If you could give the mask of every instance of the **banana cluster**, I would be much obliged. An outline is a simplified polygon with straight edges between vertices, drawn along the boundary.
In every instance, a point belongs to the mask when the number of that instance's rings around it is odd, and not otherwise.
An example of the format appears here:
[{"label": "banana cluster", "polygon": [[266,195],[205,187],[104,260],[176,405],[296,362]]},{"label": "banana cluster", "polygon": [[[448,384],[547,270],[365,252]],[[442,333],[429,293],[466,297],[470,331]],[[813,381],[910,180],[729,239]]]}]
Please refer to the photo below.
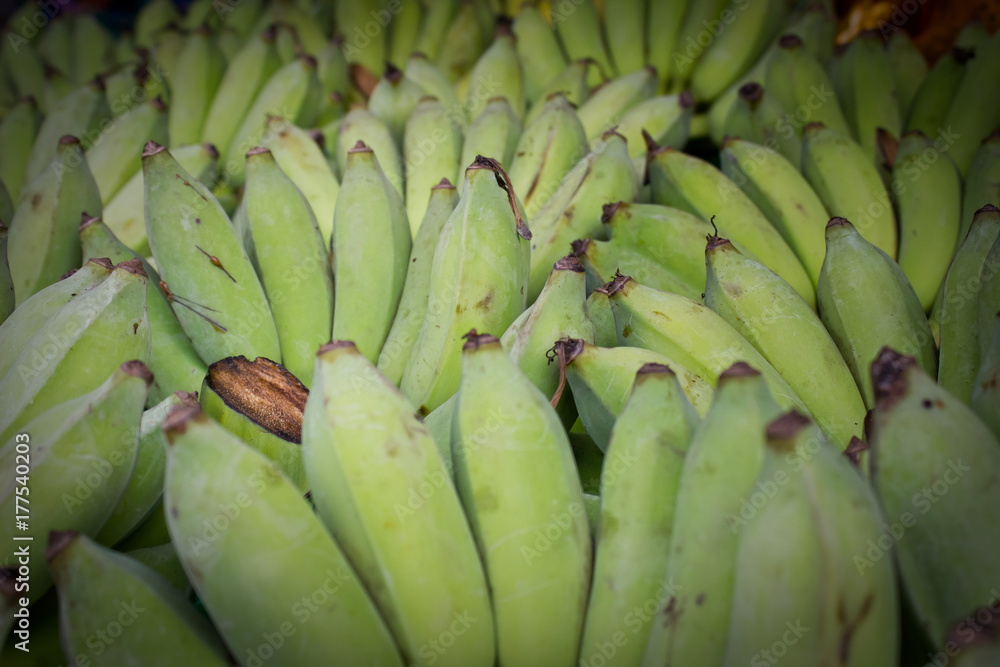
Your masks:
[{"label": "banana cluster", "polygon": [[114,35],[94,16],[28,2],[7,20],[0,58],[0,648],[3,666],[98,665],[584,667],[1000,665],[1000,35],[973,21],[933,65],[894,21],[836,47],[834,3],[784,0],[572,0],[536,3],[513,0],[195,0],[181,14],[171,0],[149,0],[126,31]]}]

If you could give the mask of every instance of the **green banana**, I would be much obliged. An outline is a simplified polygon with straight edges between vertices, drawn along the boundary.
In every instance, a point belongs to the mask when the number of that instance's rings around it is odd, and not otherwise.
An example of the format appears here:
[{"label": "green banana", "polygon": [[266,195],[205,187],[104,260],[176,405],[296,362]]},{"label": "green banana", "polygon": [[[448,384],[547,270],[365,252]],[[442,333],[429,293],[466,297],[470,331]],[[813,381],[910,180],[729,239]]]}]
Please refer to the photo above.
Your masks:
[{"label": "green banana", "polygon": [[[13,218],[15,210],[15,206],[8,191],[0,180],[0,220],[7,220],[8,222]],[[3,260],[6,261],[6,254],[4,251]]]},{"label": "green banana", "polygon": [[[441,44],[430,49],[420,47],[419,51],[425,53],[435,53],[434,59],[437,66],[455,86],[457,96],[463,100],[466,96],[458,85],[463,78],[467,76],[488,44],[492,35],[490,31],[483,32],[479,24],[475,0],[463,0],[450,22]],[[425,42],[422,40],[418,47]]]},{"label": "green banana", "polygon": [[229,144],[228,150],[222,153],[225,157],[223,172],[229,176],[229,184],[235,187],[242,185],[245,178],[245,154],[249,149],[259,145],[267,133],[267,121],[269,115],[280,115],[292,124],[302,127],[311,127],[320,107],[321,91],[316,71],[316,60],[309,55],[297,57],[274,72],[258,93]]},{"label": "green banana", "polygon": [[[43,81],[45,69],[45,65],[38,53],[30,44],[23,44],[18,38],[24,39],[18,32],[23,33],[23,29],[17,32],[10,30],[4,31],[8,37],[0,46],[0,67],[13,85],[17,96],[22,97],[31,96],[44,105],[43,90]],[[29,11],[34,8],[29,5],[23,5]]]},{"label": "green banana", "polygon": [[713,390],[705,379],[667,357],[649,350],[633,347],[598,347],[579,339],[561,339],[555,348],[561,364],[565,358],[567,380],[580,420],[599,449],[606,452],[611,438],[613,427],[629,396],[638,370],[647,364],[666,365],[676,374],[682,391],[700,416],[706,412],[712,400]]},{"label": "green banana", "polygon": [[425,11],[423,3],[418,2],[406,2],[401,4],[389,27],[387,62],[404,64],[414,50],[421,31],[423,15]]},{"label": "green banana", "polygon": [[431,270],[434,256],[443,227],[458,203],[459,195],[455,187],[445,178],[439,183],[431,188],[425,214],[414,236],[402,293],[389,332],[383,345],[377,363],[378,370],[392,383],[399,386],[408,359],[422,327],[429,305],[428,300],[431,283]]},{"label": "green banana", "polygon": [[944,125],[951,102],[961,83],[967,64],[975,55],[972,51],[954,47],[941,56],[927,74],[909,107],[905,125],[907,131],[919,130],[929,137],[937,135]]},{"label": "green banana", "polygon": [[501,167],[491,158],[478,158],[466,171],[461,198],[442,229],[432,265],[426,315],[403,372],[400,388],[422,415],[429,414],[457,391],[461,372],[460,338],[473,327],[503,331],[525,310],[531,234],[523,220],[523,214]]},{"label": "green banana", "polygon": [[109,260],[103,259],[85,261],[82,268],[70,272],[58,281],[36,293],[27,299],[0,324],[0,379],[8,371],[20,352],[45,322],[63,306],[80,294],[95,286],[108,277],[114,266]]},{"label": "green banana", "polygon": [[161,427],[169,412],[179,404],[197,404],[197,395],[180,391],[170,395],[143,412],[139,425],[139,438],[135,464],[127,485],[111,514],[94,538],[97,543],[110,547],[120,543],[150,515],[152,510],[161,501],[166,451],[166,441]]},{"label": "green banana", "polygon": [[[88,392],[51,408],[24,424],[23,432],[5,434],[0,452],[0,467],[10,480],[3,488],[0,503],[5,515],[13,518],[0,531],[5,539],[0,561],[6,569],[20,565],[30,567],[30,587],[23,587],[22,596],[34,602],[51,586],[52,581],[43,561],[42,548],[25,550],[15,537],[30,537],[37,543],[43,542],[51,530],[76,530],[89,535],[96,534],[109,516],[128,482],[136,458],[139,422],[151,375],[140,361],[127,361],[94,384]],[[30,525],[15,526],[14,516],[24,517],[29,505],[23,501],[25,487],[30,489]],[[30,488],[23,476],[18,482],[14,472],[30,456]]]},{"label": "green banana", "polygon": [[[568,57],[572,61],[588,58],[592,59],[606,78],[612,75],[611,59],[605,44],[600,17],[593,0],[574,0],[572,4],[559,4],[552,9],[550,20]],[[590,71],[588,78],[588,86],[595,86],[602,80],[596,71]]]},{"label": "green banana", "polygon": [[582,126],[570,102],[561,94],[555,94],[544,102],[545,110],[526,126],[517,144],[509,170],[512,185],[522,201],[528,219],[532,221],[559,186],[563,179],[571,170],[589,151],[588,143]]},{"label": "green banana", "polygon": [[68,77],[58,70],[50,67],[46,67],[44,75],[44,92],[41,100],[41,109],[47,113],[52,111],[57,106],[59,102],[70,94],[74,89],[74,84]]},{"label": "green banana", "polygon": [[[861,435],[866,409],[857,385],[837,346],[815,313],[789,285],[764,266],[742,255],[728,240],[712,236],[706,248],[707,280],[705,291],[705,304],[729,323],[760,353],[789,384],[814,416],[817,423],[836,445],[845,450],[852,437]],[[794,347],[787,344],[791,338],[795,341]]]},{"label": "green banana", "polygon": [[187,37],[184,45],[178,54],[174,72],[171,78],[171,104],[169,118],[170,146],[186,145],[203,140],[202,134],[204,123],[226,69],[225,58],[211,37],[208,26],[201,26]]},{"label": "green banana", "polygon": [[893,259],[897,257],[899,242],[895,216],[888,192],[870,156],[850,137],[820,123],[810,123],[803,132],[802,172],[821,200],[831,216],[844,217],[855,221],[856,227],[865,238]]},{"label": "green banana", "polygon": [[[997,562],[991,555],[996,549],[995,515],[990,509],[998,499],[998,489],[989,482],[1000,463],[1000,443],[969,407],[940,387],[920,367],[915,359],[884,348],[872,366],[872,381],[876,389],[876,404],[871,432],[873,482],[886,517],[893,523],[894,552],[915,615],[934,646],[944,645],[955,622],[978,609],[998,579]],[[902,539],[895,538],[897,528],[906,533]],[[866,567],[874,556],[867,552]],[[966,567],[963,563],[976,563],[976,567]]]},{"label": "green banana", "polygon": [[309,490],[302,461],[301,435],[302,413],[310,391],[283,366],[259,357],[252,362],[241,356],[223,359],[209,366],[198,394],[201,408],[205,413],[252,448],[260,452],[276,464],[288,479],[303,492]]},{"label": "green banana", "polygon": [[494,157],[505,169],[512,165],[523,129],[522,123],[505,97],[498,97],[489,100],[482,112],[473,119],[466,130],[456,182],[464,182],[464,172],[479,155]]},{"label": "green banana", "polygon": [[[46,554],[59,594],[62,643],[65,651],[79,661],[91,654],[110,664],[125,664],[137,660],[149,665],[169,665],[178,660],[190,661],[194,664],[222,667],[228,663],[227,650],[209,622],[197,612],[179,591],[157,573],[128,556],[103,547],[76,531],[51,533]],[[106,620],[117,617],[121,641],[114,640]]]},{"label": "green banana", "polygon": [[169,541],[161,545],[141,548],[121,552],[152,570],[165,579],[178,590],[187,596],[191,590],[191,587],[175,549]]},{"label": "green banana", "polygon": [[759,83],[751,82],[740,87],[736,99],[724,119],[723,131],[726,137],[740,138],[764,146],[781,154],[798,170],[801,162],[801,137],[792,127],[787,115],[778,102]]},{"label": "green banana", "polygon": [[352,340],[369,360],[376,361],[386,339],[403,290],[412,243],[404,204],[383,172],[373,151],[360,141],[348,154],[344,177],[335,212],[331,256],[337,293],[334,309],[332,337],[339,340]]},{"label": "green banana", "polygon": [[469,117],[474,119],[482,113],[491,99],[495,97],[506,97],[518,119],[523,119],[526,106],[526,99],[524,77],[515,46],[515,37],[508,23],[501,21],[497,23],[496,35],[492,43],[480,56],[470,74],[465,104]]},{"label": "green banana", "polygon": [[1000,235],[1000,210],[989,204],[976,212],[967,235],[957,249],[941,287],[939,324],[940,356],[937,372],[937,380],[941,387],[960,400],[967,403],[972,393],[976,374],[980,366],[981,346],[988,341],[980,340],[979,295],[983,287],[983,277],[990,278],[1000,271],[1000,263],[996,257],[990,258],[990,250]]},{"label": "green banana", "polygon": [[426,10],[414,51],[424,54],[431,60],[436,59],[439,50],[443,44],[448,30],[458,9],[458,0],[444,0],[437,2],[426,3]]},{"label": "green banana", "polygon": [[[322,348],[316,358],[315,383],[303,417],[303,457],[317,510],[351,561],[397,640],[407,664],[492,665],[495,658],[494,637],[487,584],[462,507],[434,441],[405,398],[349,341],[333,341]],[[457,618],[469,623],[447,651],[436,654],[433,645]],[[371,423],[381,424],[385,431],[371,431]],[[410,576],[414,567],[421,571],[421,577]]]},{"label": "green banana", "polygon": [[109,203],[130,178],[141,171],[141,152],[135,149],[149,140],[166,143],[168,135],[168,108],[158,97],[139,105],[117,117],[113,129],[102,134],[86,153],[87,163],[99,190],[102,203]]},{"label": "green banana", "polygon": [[55,17],[45,28],[38,37],[35,47],[36,54],[47,64],[63,72],[73,72],[75,56],[73,38],[73,21],[66,13]]},{"label": "green banana", "polygon": [[[423,88],[426,95],[436,97],[443,107],[452,123],[461,129],[467,124],[466,111],[455,92],[450,81],[440,69],[423,53],[413,52],[406,61],[405,74],[406,78]],[[436,3],[427,11],[432,12],[434,7],[448,3]]]},{"label": "green banana", "polygon": [[11,275],[7,255],[7,248],[8,228],[0,218],[0,327],[7,320],[15,309],[15,298],[13,281]]},{"label": "green banana", "polygon": [[158,97],[165,102],[169,102],[169,91],[166,86],[166,79],[162,72],[150,66],[143,58],[137,57],[118,67],[115,71],[103,78],[105,93],[112,115],[116,120],[124,116],[131,110]]},{"label": "green banana", "polygon": [[728,136],[723,143],[720,155],[723,173],[741,189],[774,226],[795,253],[816,286],[825,253],[825,225],[829,218],[824,205],[793,163],[771,148]]},{"label": "green banana", "polygon": [[[47,167],[56,156],[61,138],[68,135],[79,137],[84,151],[88,150],[103,129],[108,125],[111,115],[104,93],[104,86],[100,79],[96,79],[75,89],[60,101],[53,109],[48,109],[35,138],[24,173],[25,188],[40,173]],[[36,97],[36,102],[42,98]]]},{"label": "green banana", "polygon": [[1000,207],[1000,130],[992,132],[981,144],[971,164],[965,180],[960,225],[958,238],[964,240],[976,212],[988,203]]},{"label": "green banana", "polygon": [[81,84],[105,72],[114,65],[114,42],[111,33],[91,14],[81,13],[73,16],[73,79],[76,83]]},{"label": "green banana", "polygon": [[146,309],[150,324],[150,353],[148,365],[154,374],[153,384],[150,389],[150,400],[155,403],[160,402],[177,391],[197,391],[206,370],[205,364],[198,355],[173,312],[160,287],[159,275],[148,262],[122,244],[100,219],[84,216],[80,223],[79,233],[84,260],[105,257],[116,263],[139,258],[147,276]]},{"label": "green banana", "polygon": [[463,347],[461,383],[454,415],[452,442],[457,488],[482,557],[492,593],[498,661],[502,665],[576,666],[591,572],[591,540],[580,483],[565,430],[547,400],[509,359],[496,337],[472,333]]},{"label": "green banana", "polygon": [[639,180],[631,161],[625,139],[613,131],[603,136],[593,147],[590,153],[581,159],[566,175],[558,187],[532,220],[531,267],[528,287],[527,302],[532,303],[540,294],[554,262],[565,254],[572,241],[579,238],[600,237],[603,233],[601,222],[602,205],[610,201],[633,201],[639,193]]},{"label": "green banana", "polygon": [[595,658],[609,654],[606,646],[619,647],[605,665],[636,665],[641,663],[651,626],[652,614],[662,595],[669,593],[662,578],[667,566],[671,533],[674,517],[676,492],[689,443],[700,419],[682,392],[678,380],[668,366],[647,363],[637,372],[631,393],[615,425],[603,464],[600,492],[600,517],[596,539],[594,572],[581,648],[581,662],[586,665],[592,664]]},{"label": "green banana", "polygon": [[13,202],[18,202],[24,184],[27,164],[41,119],[36,102],[32,97],[22,99],[0,119],[0,145],[4,145],[4,150],[0,152],[0,178]]},{"label": "green banana", "polygon": [[654,97],[640,102],[622,115],[616,131],[625,137],[640,181],[645,182],[647,155],[649,145],[666,146],[680,150],[688,141],[694,104],[693,97],[686,91],[678,95],[667,95]]},{"label": "green banana", "polygon": [[[736,556],[732,611],[723,665],[731,666],[769,662],[779,652],[772,645],[785,647],[782,656],[793,664],[888,665],[899,664],[899,606],[893,558],[883,558],[862,569],[856,558],[883,535],[882,518],[873,492],[836,446],[831,446],[809,419],[792,411],[770,422],[766,428],[767,445],[756,483],[765,502],[747,522],[740,536]],[[779,527],[786,539],[775,541],[774,530]]]},{"label": "green banana", "polygon": [[415,238],[428,209],[433,187],[443,179],[447,179],[459,171],[463,140],[461,126],[454,122],[450,112],[437,98],[425,97],[419,102],[406,122],[403,152],[405,159],[405,201],[410,229]]},{"label": "green banana", "polygon": [[[199,141],[211,143],[223,154],[227,153],[231,142],[251,105],[261,90],[282,64],[275,48],[276,31],[273,25],[251,38],[231,60],[206,111]],[[171,137],[172,145],[178,145],[177,141]]]},{"label": "green banana", "polygon": [[18,306],[42,288],[55,282],[65,271],[81,266],[81,252],[79,238],[74,232],[79,223],[81,212],[101,215],[101,197],[87,164],[80,141],[75,137],[67,135],[60,139],[57,152],[50,164],[26,185],[10,226],[7,254]]},{"label": "green banana", "polygon": [[980,347],[980,357],[984,358],[991,344],[995,316],[1000,310],[1000,243],[994,241],[993,245],[986,257],[979,276],[980,287],[978,297],[978,339]]},{"label": "green banana", "polygon": [[[145,228],[144,183],[142,170],[133,175],[118,192],[104,207],[102,219],[122,243],[143,257],[151,255]],[[212,144],[193,144],[172,149],[171,153],[181,167],[207,187],[211,187],[216,179],[219,154]]]},{"label": "green banana", "polygon": [[152,46],[158,33],[172,23],[178,23],[181,19],[176,4],[169,0],[151,0],[140,8],[135,19],[134,28],[135,42],[137,46]]},{"label": "green banana", "polygon": [[977,374],[970,402],[970,406],[984,423],[990,428],[996,437],[1000,438],[1000,323],[1000,311],[994,315],[993,329],[990,333],[988,345],[985,339],[980,341],[981,346],[984,346],[979,370]]},{"label": "green banana", "polygon": [[[605,242],[586,239],[574,241],[572,245],[574,254],[580,258],[586,271],[587,288],[592,291],[612,281],[622,271],[653,288],[678,294],[697,301],[701,300],[704,287],[704,278],[700,282],[692,281],[672,267],[663,264],[660,259],[628,238],[620,238]],[[689,250],[696,250],[696,255],[703,258],[704,234],[700,234],[694,241],[691,248],[674,248],[680,255]]]},{"label": "green banana", "polygon": [[248,447],[193,407],[178,407],[169,416],[164,428],[168,441],[164,501],[171,538],[195,591],[232,653],[247,664],[268,657],[268,664],[286,667],[340,660],[353,664],[402,666],[402,661],[381,618],[341,550],[301,494],[268,458]]},{"label": "green banana", "polygon": [[[769,61],[763,83],[765,88],[779,103],[788,114],[800,121],[804,115],[806,120],[821,123],[842,134],[850,136],[849,125],[842,110],[832,82],[819,59],[810,52],[801,38],[794,34],[786,34],[779,38],[775,52]],[[801,134],[802,125],[798,122],[793,125],[797,133]]]},{"label": "green banana", "polygon": [[347,96],[350,86],[349,66],[343,51],[344,36],[337,33],[316,53],[318,77],[324,97],[330,97],[332,93],[337,92],[342,98]]},{"label": "green banana", "polygon": [[400,151],[387,126],[383,121],[366,109],[357,108],[351,110],[341,121],[339,126],[336,145],[336,160],[342,182],[345,178],[349,153],[361,141],[373,150],[385,176],[397,191],[400,197],[405,197],[404,182],[404,164]]},{"label": "green banana", "polygon": [[891,64],[901,119],[905,121],[919,90],[927,76],[929,68],[924,56],[907,33],[902,30],[896,30],[890,35],[885,47]]},{"label": "green banana", "polygon": [[404,76],[402,71],[389,62],[382,77],[374,88],[368,101],[368,110],[385,123],[397,146],[402,145],[405,127],[409,118],[414,112],[419,100],[426,94],[420,86]]},{"label": "green banana", "polygon": [[656,72],[649,66],[612,80],[593,91],[588,98],[579,105],[577,114],[590,143],[595,143],[608,130],[618,125],[625,113],[640,103],[653,97],[657,81]]},{"label": "green banana", "polygon": [[657,91],[661,93],[666,91],[675,53],[675,47],[690,0],[648,0],[646,29],[647,62],[657,69],[658,77]]},{"label": "green banana", "polygon": [[226,215],[209,190],[183,169],[163,146],[149,142],[143,154],[143,166],[147,237],[161,278],[161,288],[196,350],[205,363],[240,354],[251,357],[262,356],[277,362],[281,361],[279,341],[273,317],[263,288]]},{"label": "green banana", "polygon": [[650,152],[648,170],[654,202],[681,209],[707,220],[713,216],[718,216],[720,233],[731,239],[756,259],[770,268],[791,284],[811,306],[815,301],[815,291],[808,274],[792,250],[760,210],[737,186],[719,170],[708,162],[668,147],[664,147]]},{"label": "green banana", "polygon": [[613,11],[604,11],[603,24],[609,55],[615,69],[619,75],[624,75],[640,69],[645,65],[646,46],[645,41],[646,36],[645,25],[647,10],[647,0],[629,0],[615,3]]},{"label": "green banana", "polygon": [[555,77],[546,84],[528,109],[524,119],[525,126],[532,124],[545,108],[544,101],[549,99],[557,93],[563,95],[573,105],[578,108],[586,101],[590,94],[590,90],[587,84],[587,77],[594,60],[587,58],[573,61]]},{"label": "green banana", "polygon": [[619,344],[651,350],[664,356],[692,372],[714,387],[721,373],[732,364],[743,361],[762,373],[775,398],[782,407],[805,408],[796,393],[765,358],[733,327],[706,306],[682,296],[660,291],[641,285],[627,276],[618,276],[611,285],[606,286],[615,318]]},{"label": "green banana", "polygon": [[868,369],[882,346],[889,346],[915,355],[926,372],[937,373],[937,362],[932,335],[920,301],[902,270],[887,254],[865,239],[850,222],[834,216],[826,227],[826,254],[820,275],[817,292],[820,317],[842,354],[855,379],[867,406],[872,408],[875,398]]},{"label": "green banana", "polygon": [[[315,218],[305,197],[279,166],[268,148],[257,148],[247,152],[246,181],[244,197],[247,219],[255,251],[256,268],[272,314],[280,345],[282,362],[288,370],[306,385],[310,386],[316,350],[328,339],[333,323],[334,297],[333,279],[329,259]],[[344,289],[350,289],[349,282],[345,280]]]},{"label": "green banana", "polygon": [[1000,78],[1000,34],[995,34],[975,50],[975,56],[966,66],[961,81],[953,96],[942,126],[953,141],[947,148],[947,152],[965,178],[979,144],[997,127],[996,107],[1000,106],[1000,92],[990,83]]},{"label": "green banana", "polygon": [[518,11],[512,25],[518,58],[522,66],[526,99],[533,105],[545,100],[539,96],[549,82],[556,78],[566,67],[567,61],[560,43],[552,27],[535,4],[526,3]]},{"label": "green banana", "polygon": [[652,617],[663,620],[652,623],[642,665],[722,665],[724,658],[734,592],[737,550],[740,537],[740,515],[757,489],[753,486],[765,454],[764,426],[779,414],[780,410],[760,373],[743,363],[736,363],[720,375],[714,401],[691,437],[674,500],[674,518],[664,580],[669,588]]},{"label": "green banana", "polygon": [[899,215],[899,251],[898,264],[907,276],[925,311],[930,310],[947,271],[959,239],[962,203],[962,178],[951,159],[937,151],[934,142],[920,132],[912,132],[904,135],[900,140],[892,173],[892,186]]},{"label": "green banana", "polygon": [[[345,36],[346,42],[344,53],[348,61],[362,66],[372,73],[378,73],[383,69],[386,58],[386,42],[385,25],[392,20],[392,14],[379,3],[374,0],[362,0],[335,4],[335,23],[341,33]],[[374,30],[369,30],[369,26],[374,26]]]}]

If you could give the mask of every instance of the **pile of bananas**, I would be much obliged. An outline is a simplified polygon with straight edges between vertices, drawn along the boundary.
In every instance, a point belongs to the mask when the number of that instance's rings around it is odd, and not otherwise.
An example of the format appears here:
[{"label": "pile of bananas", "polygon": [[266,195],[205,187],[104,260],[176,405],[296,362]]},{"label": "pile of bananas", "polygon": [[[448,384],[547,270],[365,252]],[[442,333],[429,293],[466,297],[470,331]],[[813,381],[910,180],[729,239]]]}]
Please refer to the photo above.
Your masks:
[{"label": "pile of bananas", "polygon": [[833,3],[783,0],[561,0],[551,3],[439,0],[195,0],[182,16],[170,0],[150,0],[124,35],[53,3],[27,3],[7,21],[0,58],[0,497],[0,631],[3,666],[483,666],[997,666],[1000,662],[1000,37],[970,23],[932,67],[901,29],[908,5],[836,50]]}]

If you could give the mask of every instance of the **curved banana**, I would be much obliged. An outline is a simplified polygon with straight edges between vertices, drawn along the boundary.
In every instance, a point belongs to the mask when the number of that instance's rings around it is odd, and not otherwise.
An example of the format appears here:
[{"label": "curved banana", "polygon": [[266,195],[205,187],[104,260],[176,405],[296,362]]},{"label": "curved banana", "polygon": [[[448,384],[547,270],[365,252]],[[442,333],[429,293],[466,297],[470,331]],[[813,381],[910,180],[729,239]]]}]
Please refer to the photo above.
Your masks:
[{"label": "curved banana", "polygon": [[905,127],[907,131],[919,130],[929,137],[937,136],[943,127],[951,102],[961,83],[967,64],[975,55],[972,51],[954,47],[941,56],[927,74],[909,107]]},{"label": "curved banana", "polygon": [[573,105],[578,108],[586,101],[590,93],[590,89],[587,83],[587,77],[590,69],[595,63],[594,59],[586,58],[570,62],[558,75],[548,82],[538,94],[535,100],[526,113],[524,120],[525,126],[530,125],[545,108],[544,101],[556,94],[562,94]]},{"label": "curved banana", "polygon": [[692,72],[705,52],[705,41],[714,42],[727,27],[723,22],[721,14],[729,4],[729,0],[707,0],[709,1],[688,2],[672,54],[668,77],[669,85],[668,92],[678,92],[689,87]]},{"label": "curved banana", "polygon": [[[786,34],[779,38],[776,51],[769,61],[763,83],[765,88],[779,103],[789,115],[801,121],[803,116],[811,122],[819,122],[842,134],[850,136],[850,130],[832,81],[820,60],[809,51],[802,38],[795,34]],[[797,121],[794,126],[797,133],[802,134],[802,125]]]},{"label": "curved banana", "polygon": [[[418,45],[419,52],[428,53],[436,53],[435,63],[455,86],[455,91],[459,98],[464,100],[466,96],[461,84],[463,80],[467,81],[467,77],[493,36],[492,31],[483,32],[477,17],[477,0],[463,0],[448,25],[440,45],[436,45],[432,48],[422,47],[423,39]],[[453,0],[449,0],[442,4],[450,5]]]},{"label": "curved banana", "polygon": [[588,140],[592,144],[596,143],[606,131],[618,125],[625,113],[643,101],[653,97],[657,81],[656,71],[649,66],[609,81],[595,90],[578,106],[577,113]]},{"label": "curved banana", "polygon": [[645,23],[647,19],[647,0],[629,0],[614,3],[613,11],[603,11],[603,26],[609,55],[615,71],[621,76],[643,68],[647,51]]},{"label": "curved banana", "polygon": [[[168,441],[164,501],[170,535],[194,589],[231,652],[245,662],[260,660],[259,648],[270,632],[283,636],[276,648],[271,642],[268,664],[282,667],[336,660],[348,663],[402,667],[402,661],[386,627],[347,559],[299,490],[264,455],[255,451],[193,407],[176,407],[163,426]],[[294,632],[281,632],[289,623]]]},{"label": "curved banana", "polygon": [[202,133],[204,123],[226,69],[225,57],[211,38],[210,30],[203,25],[186,37],[184,45],[178,53],[174,71],[170,78],[171,102],[169,116],[169,134],[171,147],[204,141]]},{"label": "curved banana", "polygon": [[515,37],[508,23],[501,21],[497,23],[496,34],[491,45],[482,53],[470,73],[467,92],[465,96],[465,105],[469,118],[475,119],[481,114],[490,100],[496,97],[506,97],[514,113],[519,119],[523,119],[526,106],[526,99],[524,77],[515,46]]},{"label": "curved banana", "polygon": [[[568,57],[572,61],[588,58],[592,59],[606,78],[613,75],[610,57],[605,44],[600,17],[593,0],[576,0],[571,4],[557,4],[551,12],[550,20]],[[602,80],[597,71],[590,71],[588,78],[588,86],[595,86]]]},{"label": "curved banana", "polygon": [[[449,79],[445,75],[425,54],[414,51],[406,62],[405,77],[424,89],[426,95],[436,97],[443,106],[451,122],[463,131],[468,121],[465,107],[456,94]],[[436,7],[447,3],[432,3]]]},{"label": "curved banana", "polygon": [[342,182],[346,174],[349,152],[361,141],[373,151],[385,176],[396,190],[401,198],[405,196],[404,183],[404,164],[400,151],[387,126],[382,120],[366,109],[354,108],[340,121],[335,151],[336,159]]},{"label": "curved banana", "polygon": [[426,11],[421,28],[420,34],[415,45],[414,51],[422,53],[431,59],[435,59],[443,43],[448,29],[457,11],[459,0],[440,0],[442,1],[429,3],[426,7]]},{"label": "curved banana", "polygon": [[691,0],[649,0],[647,9],[646,32],[647,62],[655,68],[658,74],[657,93],[665,93],[670,82],[669,78],[675,52],[675,47],[687,7]]},{"label": "curved banana", "polygon": [[141,171],[141,150],[136,149],[147,141],[167,142],[169,109],[158,97],[133,108],[118,117],[113,127],[103,133],[87,152],[87,164],[100,193],[102,203],[107,205],[133,176]]},{"label": "curved banana", "polygon": [[526,100],[532,105],[544,102],[545,98],[539,97],[547,84],[561,74],[567,65],[567,59],[553,28],[534,3],[525,3],[518,11],[512,25],[512,30],[516,39],[515,48],[522,67]]},{"label": "curved banana", "polygon": [[409,118],[413,113],[420,99],[426,94],[422,87],[403,75],[402,71],[390,63],[386,67],[383,75],[372,91],[368,101],[368,110],[384,122],[397,146],[402,145],[405,127]]},{"label": "curved banana", "polygon": [[[26,182],[25,177],[27,165],[35,138],[42,120],[34,98],[29,97],[19,100],[0,120],[0,145],[4,145],[4,150],[0,152],[0,178],[13,202],[18,202],[22,189]],[[5,222],[10,223],[9,218]]]},{"label": "curved banana", "polygon": [[958,239],[964,239],[977,211],[988,204],[1000,207],[1000,130],[996,130],[984,140],[975,154],[964,183],[960,228],[958,234]]},{"label": "curved banana", "polygon": [[953,159],[964,177],[968,171],[980,142],[996,129],[996,107],[1000,105],[1000,91],[991,83],[1000,78],[1000,35],[996,34],[976,48],[975,57],[966,65],[961,82],[955,91],[942,126],[943,131],[947,133],[951,143],[947,150],[948,155]]},{"label": "curved banana", "polygon": [[[586,282],[589,290],[595,290],[609,283],[622,272],[639,280],[644,284],[659,290],[671,292],[698,301],[703,299],[704,279],[693,281],[670,265],[664,264],[658,256],[630,238],[614,238],[606,242],[587,239],[574,241],[572,245],[574,254],[580,258],[586,271]],[[703,250],[705,234],[699,234],[688,247],[676,247],[672,249],[679,254],[687,254],[691,251],[696,251],[697,256],[703,257]],[[662,231],[669,235],[670,229]]]},{"label": "curved banana", "polygon": [[462,353],[462,378],[455,410],[452,442],[457,488],[482,557],[492,594],[499,664],[556,667],[576,666],[591,572],[591,540],[580,483],[565,431],[549,402],[509,359],[496,337],[470,332]]},{"label": "curved banana", "polygon": [[798,172],[801,160],[801,137],[794,129],[789,117],[781,106],[759,83],[751,82],[740,87],[736,98],[724,119],[722,130],[725,136],[719,143],[725,143],[727,138],[737,138],[752,142],[778,152],[788,160]]},{"label": "curved banana", "polygon": [[685,91],[679,95],[666,95],[654,97],[640,102],[623,114],[615,131],[625,137],[640,181],[646,182],[647,147],[652,144],[659,146],[667,146],[680,150],[688,141],[694,104],[692,96]]},{"label": "curved banana", "polygon": [[904,122],[911,109],[916,96],[928,74],[929,68],[923,54],[917,47],[907,32],[903,30],[896,30],[891,33],[885,46],[891,66],[901,118]]},{"label": "curved banana", "polygon": [[406,171],[405,178],[407,216],[412,234],[416,236],[427,211],[433,188],[443,179],[448,179],[459,171],[463,142],[461,126],[454,122],[448,109],[435,97],[423,97],[406,122],[403,150]]},{"label": "curved banana", "polygon": [[403,64],[415,49],[415,45],[420,37],[423,16],[426,10],[422,2],[407,2],[401,4],[399,10],[393,17],[389,27],[387,62]]},{"label": "curved banana", "polygon": [[974,388],[970,402],[970,406],[984,423],[990,428],[996,437],[1000,438],[1000,316],[1000,312],[994,315],[993,329],[990,333],[988,347],[985,339],[980,341],[983,351],[981,358],[980,368],[976,376]]},{"label": "curved banana", "polygon": [[[377,74],[382,71],[386,58],[386,24],[393,19],[393,15],[375,0],[361,0],[344,3],[338,3],[335,7],[335,24],[346,40],[344,50],[345,56],[350,63],[356,63],[366,68],[369,72]],[[381,16],[384,11],[385,23],[380,25],[372,18]],[[369,24],[374,24],[376,29],[372,31],[367,30]]]},{"label": "curved banana", "polygon": [[505,170],[512,165],[523,129],[522,123],[513,109],[508,99],[504,97],[497,97],[489,100],[482,112],[474,117],[466,130],[456,182],[464,182],[464,171],[471,165],[478,155],[495,158]]}]

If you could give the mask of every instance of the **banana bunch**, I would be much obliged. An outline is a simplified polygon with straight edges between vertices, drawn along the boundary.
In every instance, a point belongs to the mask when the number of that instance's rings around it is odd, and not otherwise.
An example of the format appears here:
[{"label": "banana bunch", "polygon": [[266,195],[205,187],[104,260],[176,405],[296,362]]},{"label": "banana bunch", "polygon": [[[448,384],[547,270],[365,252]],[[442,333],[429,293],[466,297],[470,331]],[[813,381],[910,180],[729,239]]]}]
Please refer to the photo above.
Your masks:
[{"label": "banana bunch", "polygon": [[0,507],[0,659],[3,665],[337,665],[553,667],[797,665],[996,664],[998,652],[997,477],[1000,473],[1000,35],[973,21],[933,63],[893,18],[839,31],[835,3],[781,0],[415,0],[324,3],[305,0],[194,0],[181,12],[171,0],[149,0],[120,33],[105,28],[102,16],[29,2],[7,18],[0,59]]}]

